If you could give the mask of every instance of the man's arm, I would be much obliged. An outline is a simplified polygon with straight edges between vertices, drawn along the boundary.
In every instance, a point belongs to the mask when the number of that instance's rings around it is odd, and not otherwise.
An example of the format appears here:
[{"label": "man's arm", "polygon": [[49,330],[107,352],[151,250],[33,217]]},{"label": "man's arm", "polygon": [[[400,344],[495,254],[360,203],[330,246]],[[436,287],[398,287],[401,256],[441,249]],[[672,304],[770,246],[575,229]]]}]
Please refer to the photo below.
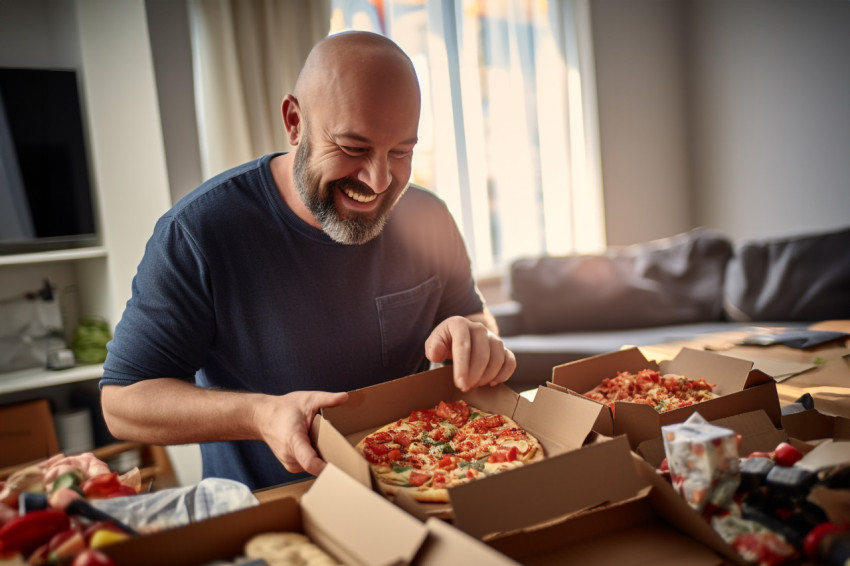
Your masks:
[{"label": "man's arm", "polygon": [[287,470],[294,473],[306,471],[316,476],[326,465],[318,456],[310,443],[309,430],[315,413],[322,407],[339,405],[347,399],[347,393],[310,392],[302,391],[280,396],[203,389],[179,379],[160,378],[142,381],[128,386],[105,385],[102,390],[101,401],[105,420],[111,433],[118,438],[162,445],[234,440],[260,440],[266,442]]},{"label": "man's arm", "polygon": [[516,360],[513,352],[507,349],[498,335],[498,328],[494,317],[485,307],[483,311],[465,316],[455,316],[447,318],[434,329],[425,344],[426,358],[435,363],[440,363],[450,358],[453,363],[455,385],[464,392],[483,385],[496,385],[508,380],[516,368]]}]

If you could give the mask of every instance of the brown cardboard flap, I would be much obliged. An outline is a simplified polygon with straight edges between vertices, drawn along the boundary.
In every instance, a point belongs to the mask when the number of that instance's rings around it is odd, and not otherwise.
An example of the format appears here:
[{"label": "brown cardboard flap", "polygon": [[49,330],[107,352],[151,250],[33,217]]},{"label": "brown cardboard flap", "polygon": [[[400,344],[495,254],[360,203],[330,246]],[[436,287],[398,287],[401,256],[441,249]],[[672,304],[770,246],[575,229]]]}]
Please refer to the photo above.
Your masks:
[{"label": "brown cardboard flap", "polygon": [[837,439],[850,440],[850,419],[827,415],[815,410],[808,410],[782,416],[782,425],[790,437],[806,441],[824,439]]},{"label": "brown cardboard flap", "polygon": [[371,472],[368,463],[362,456],[339,431],[320,414],[317,414],[313,421],[311,429],[311,441],[321,458],[328,462],[332,463],[344,471],[357,481],[368,488],[372,486]]},{"label": "brown cardboard flap", "polygon": [[378,566],[410,563],[427,536],[427,529],[422,523],[394,506],[379,495],[361,485],[333,464],[329,464],[318,477],[309,491],[302,496],[301,503],[304,531],[314,541],[347,564],[357,564],[365,566]]},{"label": "brown cardboard flap", "polygon": [[600,412],[607,413],[607,409],[602,405],[583,398],[567,394],[548,388],[540,386],[532,403],[521,396],[513,419],[542,441],[548,456],[580,447],[591,432]]},{"label": "brown cardboard flap", "polygon": [[427,519],[426,526],[428,530],[429,536],[413,563],[414,566],[442,566],[451,564],[499,566],[517,565],[518,563],[481,542],[475,539],[444,521],[432,517]]},{"label": "brown cardboard flap", "polygon": [[634,454],[633,462],[639,476],[648,483],[652,488],[649,494],[649,499],[655,511],[669,523],[673,525],[697,541],[712,549],[731,562],[743,566],[748,565],[738,554],[699,514],[694,511],[666,480],[659,476],[653,467]]},{"label": "brown cardboard flap", "polygon": [[450,492],[454,513],[455,525],[476,538],[495,533],[512,531],[558,518],[574,511],[598,505],[607,501],[618,501],[635,495],[643,485],[633,470],[629,448],[625,438],[620,437],[552,457],[537,463],[453,488]]},{"label": "brown cardboard flap", "polygon": [[245,545],[255,534],[271,531],[292,531],[301,532],[301,513],[297,501],[292,498],[283,498],[181,527],[162,531],[149,535],[134,537],[113,545],[105,546],[101,550],[122,566],[149,566],[153,564],[176,566],[192,566],[220,559],[233,559],[242,555]]},{"label": "brown cardboard flap", "polygon": [[0,449],[0,467],[14,466],[47,458],[57,453],[59,448],[52,415],[48,401],[44,399],[8,405],[0,407],[0,439],[2,439],[2,449]]},{"label": "brown cardboard flap", "polygon": [[322,415],[344,434],[382,426],[403,416],[408,416],[411,412],[442,400],[456,400],[462,393],[453,385],[451,365],[397,379],[377,385],[350,391],[348,401],[342,405],[322,409]]},{"label": "brown cardboard flap", "polygon": [[818,471],[822,469],[836,466],[850,462],[850,441],[836,441],[829,439],[819,444],[806,454],[797,464],[798,465],[812,471]]},{"label": "brown cardboard flap", "polygon": [[553,368],[552,382],[577,392],[584,393],[590,390],[600,383],[603,378],[616,376],[617,372],[626,371],[636,372],[643,369],[658,369],[657,364],[646,359],[638,348],[629,348],[614,352],[590,357],[560,365]]},{"label": "brown cardboard flap", "polygon": [[[684,376],[690,379],[704,379],[708,382],[716,385],[715,392],[720,395],[726,395],[744,389],[747,382],[748,375],[753,366],[753,362],[707,351],[688,348],[683,348],[673,360],[660,362],[660,373],[671,373]],[[767,376],[767,380],[773,380]]]},{"label": "brown cardboard flap", "polygon": [[597,566],[639,566],[647,564],[677,566],[714,566],[722,564],[720,558],[709,548],[685,536],[674,527],[661,520],[646,495],[577,515],[564,521],[533,532],[517,532],[488,542],[494,548],[526,564],[550,565],[571,564],[585,564]]},{"label": "brown cardboard flap", "polygon": [[661,426],[683,422],[695,412],[699,412],[706,420],[711,421],[751,411],[763,411],[777,428],[781,427],[781,410],[775,382],[770,382],[690,406],[658,414],[651,406],[638,404],[621,402],[615,402],[614,435],[627,434],[632,447],[636,449],[643,442],[661,435]]}]

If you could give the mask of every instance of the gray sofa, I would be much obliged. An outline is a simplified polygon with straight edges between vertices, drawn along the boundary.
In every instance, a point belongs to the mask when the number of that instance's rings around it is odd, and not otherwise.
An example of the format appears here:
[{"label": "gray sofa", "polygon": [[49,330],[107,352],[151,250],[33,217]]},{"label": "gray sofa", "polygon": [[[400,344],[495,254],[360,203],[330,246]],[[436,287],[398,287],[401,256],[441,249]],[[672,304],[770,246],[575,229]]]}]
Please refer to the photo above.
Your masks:
[{"label": "gray sofa", "polygon": [[517,391],[535,387],[550,379],[552,366],[619,349],[625,345],[640,346],[691,338],[700,334],[767,326],[804,327],[821,320],[850,319],[850,228],[770,240],[734,242],[716,230],[700,228],[672,237],[629,246],[612,247],[600,255],[545,256],[516,260],[511,266],[507,283],[510,302],[489,306],[497,319],[504,342],[517,356],[517,369],[510,383]]}]

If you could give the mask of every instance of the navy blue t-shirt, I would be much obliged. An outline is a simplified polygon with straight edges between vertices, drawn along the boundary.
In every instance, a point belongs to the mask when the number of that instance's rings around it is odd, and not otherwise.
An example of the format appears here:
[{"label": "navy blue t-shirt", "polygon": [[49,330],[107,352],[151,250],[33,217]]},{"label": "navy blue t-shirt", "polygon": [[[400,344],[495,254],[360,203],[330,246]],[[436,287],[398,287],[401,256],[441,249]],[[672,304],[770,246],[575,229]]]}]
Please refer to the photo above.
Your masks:
[{"label": "navy blue t-shirt", "polygon": [[[320,230],[306,224],[289,209],[278,192],[270,170],[271,154],[212,178],[182,199],[158,221],[132,284],[132,295],[109,345],[101,385],[127,385],[149,378],[175,377],[207,387],[282,395],[297,390],[348,391],[428,369],[423,344],[433,328],[446,317],[481,312],[484,306],[472,280],[470,264],[461,236],[444,203],[433,194],[412,185],[395,206],[382,233],[370,242],[353,246],[336,243]],[[283,483],[297,477],[287,472],[264,443],[243,441],[201,444],[204,477],[225,477],[243,482],[252,489]]]}]

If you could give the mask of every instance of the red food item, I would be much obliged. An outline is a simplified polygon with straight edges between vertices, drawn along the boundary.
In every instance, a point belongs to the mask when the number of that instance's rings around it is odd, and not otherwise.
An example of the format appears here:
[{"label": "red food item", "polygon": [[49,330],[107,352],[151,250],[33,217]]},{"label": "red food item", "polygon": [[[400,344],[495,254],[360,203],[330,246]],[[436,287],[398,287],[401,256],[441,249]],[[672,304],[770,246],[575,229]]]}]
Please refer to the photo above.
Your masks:
[{"label": "red food item", "polygon": [[821,523],[813,528],[807,535],[804,540],[803,550],[810,559],[815,560],[818,558],[818,547],[823,537],[828,534],[842,530],[842,528],[832,523]]},{"label": "red food item", "polygon": [[96,475],[84,481],[80,486],[81,490],[87,498],[104,498],[119,490],[121,485],[118,480],[118,472],[109,472]]},{"label": "red food item", "polygon": [[104,553],[96,549],[86,549],[77,555],[71,566],[116,566],[116,563],[108,556]]},{"label": "red food item", "polygon": [[0,530],[0,556],[7,555],[13,555],[19,552],[25,556],[27,556],[40,546],[46,543],[55,535],[69,528],[70,520],[64,511],[51,509],[32,511],[8,522]]},{"label": "red food item", "polygon": [[774,459],[776,463],[781,466],[791,466],[793,465],[802,458],[802,453],[792,445],[786,442],[783,442],[778,445],[774,451]]}]

